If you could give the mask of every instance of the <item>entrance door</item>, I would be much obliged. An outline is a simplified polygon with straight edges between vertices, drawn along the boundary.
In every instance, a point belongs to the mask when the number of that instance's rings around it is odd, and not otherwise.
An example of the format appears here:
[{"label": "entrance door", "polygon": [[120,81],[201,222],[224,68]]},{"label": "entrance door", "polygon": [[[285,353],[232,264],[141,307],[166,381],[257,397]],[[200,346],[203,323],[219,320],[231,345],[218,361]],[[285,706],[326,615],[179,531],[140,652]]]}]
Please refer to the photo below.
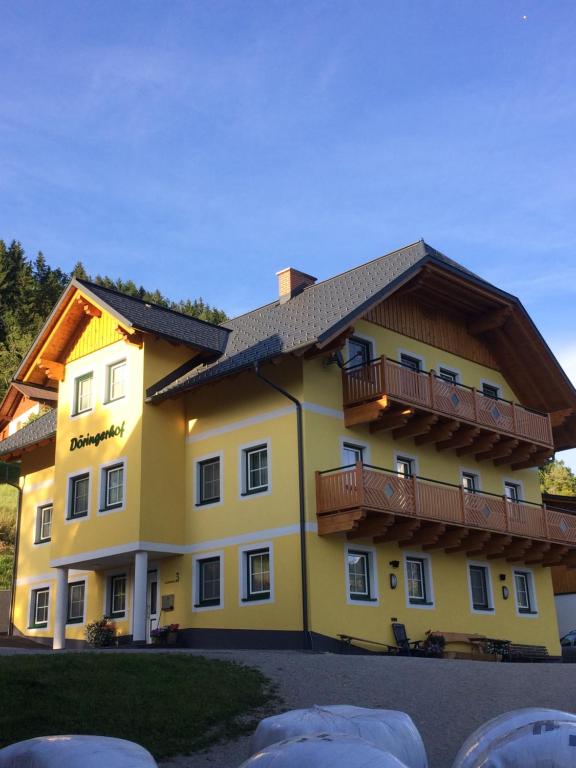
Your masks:
[{"label": "entrance door", "polygon": [[151,631],[157,628],[159,623],[158,600],[158,571],[148,571],[147,592],[147,606],[146,640],[147,644],[151,644]]}]

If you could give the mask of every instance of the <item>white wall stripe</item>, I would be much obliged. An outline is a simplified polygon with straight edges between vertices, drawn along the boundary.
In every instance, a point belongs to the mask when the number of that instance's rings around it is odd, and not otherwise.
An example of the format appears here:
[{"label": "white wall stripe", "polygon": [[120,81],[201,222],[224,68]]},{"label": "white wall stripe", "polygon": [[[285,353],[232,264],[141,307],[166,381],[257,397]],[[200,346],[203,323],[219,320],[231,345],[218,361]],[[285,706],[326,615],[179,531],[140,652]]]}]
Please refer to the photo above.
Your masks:
[{"label": "white wall stripe", "polygon": [[[133,542],[128,544],[81,553],[53,560],[50,564],[53,568],[58,567],[72,566],[76,563],[84,564],[92,560],[97,560],[108,557],[131,554],[137,551],[147,551],[151,553],[161,553],[167,555],[184,555],[206,550],[227,547],[267,539],[273,539],[291,535],[298,534],[300,529],[299,524],[252,532],[215,540],[211,540],[187,545],[177,545],[143,541]],[[317,533],[318,529],[317,523],[306,523],[306,533]]]},{"label": "white wall stripe", "polygon": [[[198,442],[269,421],[274,419],[283,417],[295,412],[295,406],[286,406],[288,407],[278,409],[260,414],[249,418],[229,423],[222,426],[191,435],[186,438],[186,442],[190,444]],[[338,419],[343,420],[344,416],[343,412],[335,409],[329,408],[313,403],[303,401],[302,406],[304,410]]]}]

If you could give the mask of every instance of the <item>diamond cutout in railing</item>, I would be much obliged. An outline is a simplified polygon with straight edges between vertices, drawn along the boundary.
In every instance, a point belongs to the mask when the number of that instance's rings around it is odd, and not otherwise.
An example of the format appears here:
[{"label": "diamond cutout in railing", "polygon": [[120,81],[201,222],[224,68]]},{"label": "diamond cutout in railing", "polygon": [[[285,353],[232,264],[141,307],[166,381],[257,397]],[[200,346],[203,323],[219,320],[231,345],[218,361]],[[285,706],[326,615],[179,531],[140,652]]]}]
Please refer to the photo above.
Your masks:
[{"label": "diamond cutout in railing", "polygon": [[491,517],[492,512],[491,508],[486,504],[482,510],[482,513],[486,519],[489,519],[490,515]]},{"label": "diamond cutout in railing", "polygon": [[498,421],[501,417],[502,414],[496,406],[494,406],[490,413],[492,413],[491,414],[495,421]]},{"label": "diamond cutout in railing", "polygon": [[450,399],[455,408],[456,407],[460,404],[460,400],[455,392],[454,394],[453,392]]},{"label": "diamond cutout in railing", "polygon": [[562,533],[566,533],[568,529],[568,526],[565,520],[563,519],[562,519],[559,525],[560,530],[561,528]]},{"label": "diamond cutout in railing", "polygon": [[384,488],[384,492],[388,498],[390,498],[394,495],[395,491],[393,487],[390,483],[387,483]]}]

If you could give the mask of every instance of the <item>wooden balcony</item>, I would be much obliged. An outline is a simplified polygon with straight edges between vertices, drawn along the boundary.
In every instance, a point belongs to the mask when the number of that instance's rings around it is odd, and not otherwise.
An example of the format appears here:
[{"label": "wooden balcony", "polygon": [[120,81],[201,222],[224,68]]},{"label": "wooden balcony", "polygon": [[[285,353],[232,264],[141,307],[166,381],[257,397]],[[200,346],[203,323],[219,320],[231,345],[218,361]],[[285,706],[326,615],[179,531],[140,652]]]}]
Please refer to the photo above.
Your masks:
[{"label": "wooden balcony", "polygon": [[465,552],[470,556],[484,556],[547,566],[562,564],[576,567],[576,515],[522,501],[512,502],[505,497],[479,492],[466,492],[462,487],[422,478],[404,476],[389,470],[359,464],[352,466],[316,473],[318,535],[346,533],[349,538],[373,538],[375,542],[394,541],[403,546],[421,546],[425,549],[443,549],[447,552]]},{"label": "wooden balcony", "polygon": [[346,426],[369,423],[371,431],[391,430],[395,439],[414,437],[416,444],[435,443],[438,450],[454,449],[460,455],[473,454],[478,461],[493,460],[496,466],[510,465],[514,470],[541,465],[552,455],[554,447],[550,414],[543,414],[506,400],[489,397],[470,387],[449,382],[433,373],[417,372],[383,356],[366,365],[343,371],[343,400]]}]

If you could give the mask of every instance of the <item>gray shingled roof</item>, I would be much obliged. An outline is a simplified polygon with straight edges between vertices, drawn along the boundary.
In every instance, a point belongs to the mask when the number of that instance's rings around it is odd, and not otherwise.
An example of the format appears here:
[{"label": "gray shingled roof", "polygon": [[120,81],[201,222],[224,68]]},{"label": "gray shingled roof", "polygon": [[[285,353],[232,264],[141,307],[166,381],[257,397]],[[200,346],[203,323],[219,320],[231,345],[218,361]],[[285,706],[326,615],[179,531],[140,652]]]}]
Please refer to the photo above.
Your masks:
[{"label": "gray shingled roof", "polygon": [[4,440],[0,442],[0,457],[7,455],[49,438],[56,434],[56,409],[52,409]]},{"label": "gray shingled roof", "polygon": [[218,354],[224,353],[230,330],[223,325],[216,325],[152,303],[119,292],[82,279],[76,279],[76,283],[88,293],[100,300],[130,323],[135,329],[156,334]]},{"label": "gray shingled roof", "polygon": [[149,399],[154,402],[195,387],[208,381],[251,366],[257,361],[262,361],[325,339],[347,326],[353,318],[386,295],[400,281],[429,261],[438,263],[488,285],[476,275],[429,246],[423,240],[396,251],[309,287],[283,304],[276,301],[225,323],[231,332],[225,354],[214,363],[202,366],[178,376],[176,371],[172,381],[165,379],[151,387],[147,393]]}]

